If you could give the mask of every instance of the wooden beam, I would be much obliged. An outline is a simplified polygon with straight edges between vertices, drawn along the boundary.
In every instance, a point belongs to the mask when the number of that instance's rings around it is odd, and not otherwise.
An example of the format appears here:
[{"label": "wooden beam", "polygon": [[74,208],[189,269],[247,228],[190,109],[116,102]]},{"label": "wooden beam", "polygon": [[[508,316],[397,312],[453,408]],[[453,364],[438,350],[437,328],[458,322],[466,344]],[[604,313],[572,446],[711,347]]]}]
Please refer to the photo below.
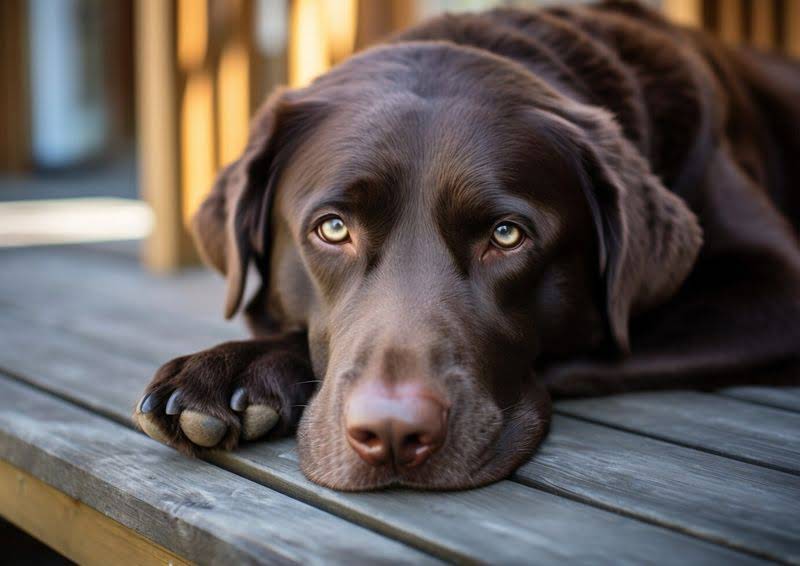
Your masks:
[{"label": "wooden beam", "polygon": [[750,10],[749,14],[751,25],[750,41],[754,47],[766,50],[774,49],[776,39],[775,18],[775,0],[758,0],[750,2],[749,6]]},{"label": "wooden beam", "polygon": [[0,149],[0,171],[24,171],[32,166],[31,116],[29,78],[28,18],[27,13],[28,2],[24,0],[2,0],[0,4],[0,78]]},{"label": "wooden beam", "polygon": [[718,35],[722,40],[732,44],[736,44],[741,43],[742,39],[743,25],[743,17],[742,0],[718,0],[718,13],[717,17],[718,25]]},{"label": "wooden beam", "polygon": [[[88,565],[127,564],[190,564],[185,560],[81,502],[65,494],[27,473],[0,459],[0,515],[24,531],[43,542],[64,556],[75,562]],[[13,553],[5,556],[13,561]]]},{"label": "wooden beam", "polygon": [[786,45],[785,49],[788,54],[800,59],[800,0],[786,0],[785,6]]},{"label": "wooden beam", "polygon": [[184,225],[183,204],[181,189],[181,164],[178,92],[178,77],[175,28],[176,20],[175,3],[158,0],[138,0],[136,4],[136,17],[137,51],[136,55],[138,138],[141,195],[153,209],[155,220],[154,230],[146,242],[143,252],[145,266],[155,271],[166,272],[197,261],[196,253]]},{"label": "wooden beam", "polygon": [[291,15],[289,0],[245,0],[245,21],[257,23],[249,26],[249,31],[246,35],[249,50],[253,55],[250,59],[250,109],[251,115],[260,107],[265,98],[276,86],[288,84],[288,44]]},{"label": "wooden beam", "polygon": [[288,52],[288,72],[289,84],[294,87],[301,87],[306,85],[317,76],[327,71],[331,63],[330,45],[328,41],[327,28],[323,15],[321,0],[294,0],[291,4],[289,41]]}]

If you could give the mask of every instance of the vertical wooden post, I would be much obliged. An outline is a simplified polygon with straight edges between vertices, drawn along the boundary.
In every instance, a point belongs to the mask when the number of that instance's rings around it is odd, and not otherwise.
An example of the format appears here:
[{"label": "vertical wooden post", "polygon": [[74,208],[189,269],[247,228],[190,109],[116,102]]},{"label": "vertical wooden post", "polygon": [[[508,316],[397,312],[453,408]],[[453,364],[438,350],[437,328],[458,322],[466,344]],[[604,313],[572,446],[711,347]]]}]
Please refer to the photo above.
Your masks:
[{"label": "vertical wooden post", "polygon": [[775,21],[775,0],[758,0],[750,2],[750,12],[749,16],[751,24],[750,43],[757,48],[767,50],[774,48],[776,36]]},{"label": "vertical wooden post", "polygon": [[786,0],[785,5],[785,25],[786,29],[785,42],[786,42],[785,49],[788,54],[800,59],[800,0]]},{"label": "vertical wooden post", "polygon": [[246,0],[250,7],[248,21],[256,22],[257,26],[248,34],[253,55],[250,59],[250,89],[251,115],[261,104],[265,96],[277,86],[288,83],[288,40],[290,24],[290,11],[289,0]]},{"label": "vertical wooden post", "polygon": [[741,43],[742,39],[743,21],[742,0],[718,0],[718,33],[720,38],[724,41],[734,44]]},{"label": "vertical wooden post", "polygon": [[31,115],[29,80],[29,56],[27,0],[1,0],[0,5],[0,171],[21,171],[30,167],[32,160]]},{"label": "vertical wooden post", "polygon": [[196,260],[196,255],[183,222],[180,163],[178,76],[176,49],[176,11],[174,2],[159,0],[138,0],[135,5],[137,54],[136,58],[137,86],[138,150],[140,166],[140,183],[142,197],[151,205],[155,218],[155,225],[152,233],[145,243],[143,258],[146,267],[156,271],[169,271]]},{"label": "vertical wooden post", "polygon": [[365,0],[358,3],[358,21],[356,37],[356,49],[362,49],[384,38],[396,29],[394,20],[396,0]]}]

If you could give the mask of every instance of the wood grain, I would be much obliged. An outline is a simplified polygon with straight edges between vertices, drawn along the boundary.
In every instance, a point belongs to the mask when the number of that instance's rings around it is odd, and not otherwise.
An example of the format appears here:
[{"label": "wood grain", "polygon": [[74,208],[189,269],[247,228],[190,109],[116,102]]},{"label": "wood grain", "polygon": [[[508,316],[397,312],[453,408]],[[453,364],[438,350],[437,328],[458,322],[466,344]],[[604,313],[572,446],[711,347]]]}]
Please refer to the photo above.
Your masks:
[{"label": "wood grain", "polygon": [[720,394],[739,399],[772,407],[779,408],[800,413],[800,387],[764,387],[742,386],[728,388],[721,390]]},{"label": "wood grain", "polygon": [[206,463],[186,458],[140,434],[28,387],[0,376],[0,458],[175,553],[200,563],[315,563],[365,561],[414,563],[430,561],[427,557],[405,546]]},{"label": "wood grain", "polygon": [[181,315],[195,321],[203,321],[206,326],[217,329],[236,327],[235,323],[226,322],[222,317],[226,283],[222,277],[202,267],[187,268],[175,274],[155,276],[142,270],[129,253],[103,253],[112,246],[107,243],[103,244],[24,248],[5,248],[1,250],[3,267],[0,273],[0,284],[16,287],[20,291],[19,299],[26,299],[25,286],[35,284],[37,279],[50,286],[51,302],[57,302],[59,297],[77,294],[99,293],[101,297],[112,298],[131,306],[143,306],[156,304],[166,312]]},{"label": "wood grain", "polygon": [[777,410],[711,394],[686,391],[633,393],[605,398],[570,400],[557,403],[557,410],[562,414],[569,415],[680,444],[793,473],[800,473],[800,414]]},{"label": "wood grain", "polygon": [[519,469],[515,477],[524,483],[548,489],[676,529],[683,529],[713,541],[744,550],[752,550],[769,559],[800,563],[800,477],[689,449],[672,444],[591,424],[559,415],[554,419],[551,433],[536,457]]},{"label": "wood grain", "polygon": [[63,493],[25,472],[0,460],[0,515],[72,561],[82,564],[103,566],[109,564],[133,563],[142,565],[155,564],[191,564],[182,558],[86,505],[80,501]]}]

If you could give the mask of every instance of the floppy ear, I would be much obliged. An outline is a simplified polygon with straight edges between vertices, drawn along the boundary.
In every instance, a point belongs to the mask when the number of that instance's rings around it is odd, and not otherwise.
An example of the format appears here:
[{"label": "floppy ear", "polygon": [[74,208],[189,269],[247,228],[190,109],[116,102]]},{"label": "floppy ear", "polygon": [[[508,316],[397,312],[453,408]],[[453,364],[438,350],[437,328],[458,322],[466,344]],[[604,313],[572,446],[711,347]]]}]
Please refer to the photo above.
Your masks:
[{"label": "floppy ear", "polygon": [[290,101],[292,92],[279,89],[265,102],[252,121],[247,147],[239,159],[224,168],[218,176],[210,193],[192,219],[191,228],[195,243],[203,260],[227,277],[227,294],[225,304],[225,318],[231,318],[237,311],[244,295],[247,271],[252,259],[255,263],[265,283],[268,279],[270,226],[270,210],[281,163],[285,161],[289,150],[299,138],[299,133],[316,103]]},{"label": "floppy ear", "polygon": [[566,109],[565,121],[552,117],[568,129],[567,142],[576,144],[581,163],[577,167],[583,177],[582,184],[598,234],[600,270],[605,286],[606,312],[611,335],[621,354],[630,353],[629,324],[631,316],[663,303],[675,293],[689,275],[702,245],[702,232],[696,217],[681,198],[669,191],[651,171],[648,164],[635,147],[625,139],[614,118],[607,111],[583,107]]}]

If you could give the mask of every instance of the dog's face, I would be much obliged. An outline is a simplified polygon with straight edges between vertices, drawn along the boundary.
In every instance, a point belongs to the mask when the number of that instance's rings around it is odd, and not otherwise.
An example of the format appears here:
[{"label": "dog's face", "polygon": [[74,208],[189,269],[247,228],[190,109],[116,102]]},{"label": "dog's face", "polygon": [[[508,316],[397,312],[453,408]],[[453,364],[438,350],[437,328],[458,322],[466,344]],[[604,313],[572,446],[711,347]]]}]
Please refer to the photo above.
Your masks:
[{"label": "dog's face", "polygon": [[[415,486],[448,487],[471,485],[502,475],[529,453],[546,429],[550,413],[546,393],[536,386],[533,366],[543,341],[557,347],[584,346],[602,335],[602,320],[595,304],[597,286],[595,242],[591,217],[576,176],[525,114],[503,116],[476,101],[424,100],[401,92],[368,109],[346,101],[294,154],[277,187],[273,212],[277,246],[272,249],[272,303],[283,313],[306,311],[313,366],[324,382],[301,423],[300,445],[305,472],[318,482],[341,488],[365,488],[397,482]],[[427,390],[447,414],[443,444],[424,464],[409,468],[369,465],[349,446],[346,430],[349,407],[356,390],[412,386]]]},{"label": "dog's face", "polygon": [[[608,341],[624,341],[608,302],[616,284],[609,279],[608,264],[625,265],[618,250],[608,248],[617,227],[604,210],[615,189],[602,175],[600,157],[575,138],[580,126],[552,110],[564,101],[521,70],[470,50],[421,44],[373,51],[353,60],[300,93],[283,94],[271,102],[239,170],[229,171],[227,202],[228,238],[215,262],[241,287],[242,265],[253,259],[266,282],[268,315],[286,328],[307,328],[313,368],[321,383],[300,424],[299,445],[302,469],[313,481],[339,489],[369,489],[392,485],[432,488],[460,488],[483,484],[506,476],[531,454],[547,430],[551,401],[536,379],[536,362],[589,351]],[[234,289],[234,310],[242,291]],[[591,188],[593,180],[611,189]]]}]

